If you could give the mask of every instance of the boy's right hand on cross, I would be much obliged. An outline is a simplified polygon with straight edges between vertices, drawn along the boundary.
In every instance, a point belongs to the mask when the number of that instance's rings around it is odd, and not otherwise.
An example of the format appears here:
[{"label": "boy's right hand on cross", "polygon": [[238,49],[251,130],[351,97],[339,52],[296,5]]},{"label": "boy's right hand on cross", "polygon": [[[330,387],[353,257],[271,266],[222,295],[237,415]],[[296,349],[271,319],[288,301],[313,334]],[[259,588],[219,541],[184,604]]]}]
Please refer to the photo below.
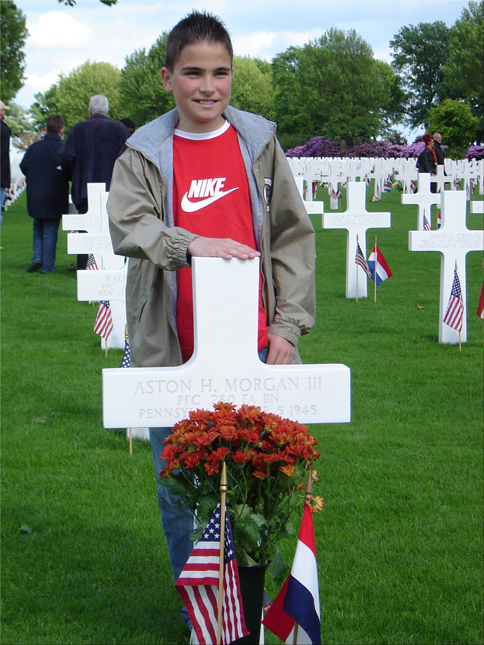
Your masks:
[{"label": "boy's right hand on cross", "polygon": [[260,257],[260,253],[246,245],[228,238],[223,239],[202,237],[201,236],[194,239],[188,246],[187,253],[188,257],[219,257],[225,259],[237,258],[243,260]]}]

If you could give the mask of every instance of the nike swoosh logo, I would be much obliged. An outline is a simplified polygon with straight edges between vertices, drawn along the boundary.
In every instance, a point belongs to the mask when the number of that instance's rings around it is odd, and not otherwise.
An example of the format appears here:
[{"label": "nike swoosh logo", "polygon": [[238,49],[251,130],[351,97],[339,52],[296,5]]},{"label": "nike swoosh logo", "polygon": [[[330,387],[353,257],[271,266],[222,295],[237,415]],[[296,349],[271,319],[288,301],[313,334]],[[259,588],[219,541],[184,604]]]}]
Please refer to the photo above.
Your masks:
[{"label": "nike swoosh logo", "polygon": [[223,191],[216,194],[212,196],[195,203],[190,201],[187,196],[188,192],[184,195],[181,202],[181,206],[184,211],[188,213],[192,213],[198,211],[211,204],[234,191],[240,187],[236,187],[227,191]]}]

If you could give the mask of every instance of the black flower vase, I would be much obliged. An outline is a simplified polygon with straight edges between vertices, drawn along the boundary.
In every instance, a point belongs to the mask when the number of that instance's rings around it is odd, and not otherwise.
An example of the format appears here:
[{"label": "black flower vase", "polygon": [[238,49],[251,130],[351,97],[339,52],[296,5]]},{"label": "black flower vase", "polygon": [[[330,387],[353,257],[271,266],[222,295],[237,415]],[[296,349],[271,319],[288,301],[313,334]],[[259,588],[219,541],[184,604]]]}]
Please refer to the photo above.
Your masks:
[{"label": "black flower vase", "polygon": [[237,645],[258,645],[260,641],[260,634],[264,592],[265,573],[268,565],[260,565],[258,566],[239,566],[238,569],[240,588],[246,626],[250,634],[233,642]]}]

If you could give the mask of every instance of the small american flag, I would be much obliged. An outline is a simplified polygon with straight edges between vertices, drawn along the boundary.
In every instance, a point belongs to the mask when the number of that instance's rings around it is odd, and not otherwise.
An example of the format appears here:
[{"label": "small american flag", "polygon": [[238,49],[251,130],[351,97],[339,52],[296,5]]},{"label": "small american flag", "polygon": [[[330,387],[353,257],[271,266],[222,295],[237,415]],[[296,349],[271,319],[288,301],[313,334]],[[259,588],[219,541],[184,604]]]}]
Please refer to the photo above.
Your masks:
[{"label": "small american flag", "polygon": [[131,356],[129,342],[127,338],[125,340],[125,346],[121,364],[120,367],[123,368],[130,368],[131,364]]},{"label": "small american flag", "polygon": [[447,310],[444,317],[443,322],[455,330],[462,331],[464,307],[463,303],[460,283],[456,268],[454,271],[454,278]]},{"label": "small american flag", "polygon": [[391,175],[388,175],[388,176],[384,183],[384,192],[390,192],[392,188],[392,180]]},{"label": "small american flag", "polygon": [[423,230],[426,231],[430,231],[432,230],[430,225],[429,222],[426,217],[425,213],[424,211],[423,220]]},{"label": "small american flag", "polygon": [[442,225],[442,219],[441,212],[439,209],[437,212],[437,229],[440,229]]},{"label": "small american flag", "polygon": [[355,262],[357,264],[363,269],[368,277],[368,278],[372,279],[372,275],[367,262],[362,252],[357,238],[357,248]]},{"label": "small american flag", "polygon": [[89,254],[88,257],[88,261],[86,266],[86,270],[98,270],[98,267],[95,258],[93,254]]},{"label": "small american flag", "polygon": [[339,199],[341,195],[337,184],[335,190],[331,184],[330,190],[330,193],[331,199],[335,200]]},{"label": "small american flag", "polygon": [[[220,547],[220,529],[221,507],[219,503],[201,537],[191,554],[175,585],[187,609],[199,643],[208,645],[216,642],[217,632],[218,597]],[[224,557],[223,610],[222,617],[222,643],[226,645],[249,634],[245,624],[239,586],[239,579],[231,528],[228,514],[226,510]]]},{"label": "small american flag", "polygon": [[99,335],[106,340],[109,336],[113,329],[112,315],[109,301],[100,301],[99,307],[94,327],[94,332]]},{"label": "small american flag", "polygon": [[416,181],[415,180],[411,180],[410,187],[411,192],[414,193],[417,191],[418,185]]}]

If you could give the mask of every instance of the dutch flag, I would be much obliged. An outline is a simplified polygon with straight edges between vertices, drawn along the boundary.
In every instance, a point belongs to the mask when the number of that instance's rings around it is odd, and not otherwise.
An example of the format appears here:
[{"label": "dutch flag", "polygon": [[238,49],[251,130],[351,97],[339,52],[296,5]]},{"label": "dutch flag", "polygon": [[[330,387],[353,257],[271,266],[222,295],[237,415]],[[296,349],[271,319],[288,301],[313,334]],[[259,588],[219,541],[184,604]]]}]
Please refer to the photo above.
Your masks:
[{"label": "dutch flag", "polygon": [[[304,512],[299,535],[297,547],[291,572],[263,621],[264,625],[286,643],[293,644],[321,645],[321,639],[319,591],[313,520],[309,505],[305,504]],[[297,632],[296,641],[294,637],[296,628]]]},{"label": "dutch flag", "polygon": [[376,285],[378,286],[385,280],[393,275],[390,270],[380,250],[376,244],[367,262],[371,273],[371,277],[375,282],[375,263],[376,265]]}]

